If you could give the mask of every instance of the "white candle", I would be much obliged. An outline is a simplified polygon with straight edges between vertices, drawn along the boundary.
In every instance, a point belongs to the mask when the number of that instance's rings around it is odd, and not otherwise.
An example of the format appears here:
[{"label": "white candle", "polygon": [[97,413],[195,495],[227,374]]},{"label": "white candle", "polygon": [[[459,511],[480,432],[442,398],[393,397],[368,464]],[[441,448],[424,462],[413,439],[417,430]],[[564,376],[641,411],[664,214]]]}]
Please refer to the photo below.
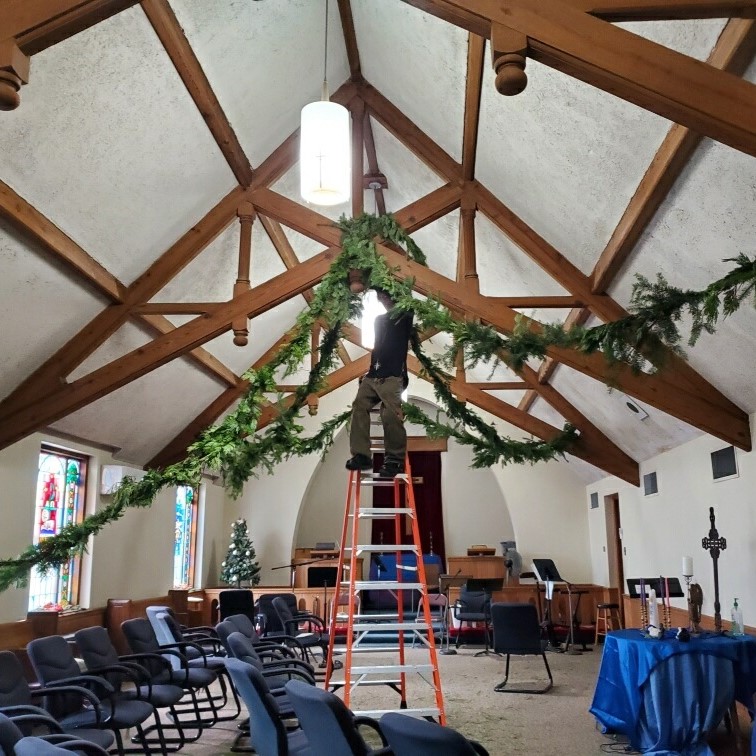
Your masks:
[{"label": "white candle", "polygon": [[693,575],[693,562],[692,557],[688,556],[684,556],[682,559],[682,575],[688,577]]},{"label": "white candle", "polygon": [[648,605],[648,618],[649,624],[658,627],[659,625],[659,621],[657,599],[656,591],[652,588],[649,592]]}]

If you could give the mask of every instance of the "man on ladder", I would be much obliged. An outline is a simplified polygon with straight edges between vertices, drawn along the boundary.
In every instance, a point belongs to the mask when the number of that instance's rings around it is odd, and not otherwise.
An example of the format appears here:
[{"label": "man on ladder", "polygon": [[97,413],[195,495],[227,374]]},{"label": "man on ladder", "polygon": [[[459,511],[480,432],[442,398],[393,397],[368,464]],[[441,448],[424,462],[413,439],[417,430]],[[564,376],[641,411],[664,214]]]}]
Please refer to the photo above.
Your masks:
[{"label": "man on ladder", "polygon": [[370,369],[361,382],[353,404],[350,432],[350,451],[352,456],[346,463],[347,470],[372,470],[372,459],[370,453],[370,410],[380,402],[382,406],[380,414],[385,436],[385,459],[379,473],[379,477],[392,478],[404,472],[406,449],[406,434],[401,406],[401,393],[408,383],[406,360],[413,319],[412,312],[392,313],[395,303],[384,289],[375,288],[380,303],[386,308],[387,312],[377,317],[375,323],[375,344],[372,352]]}]

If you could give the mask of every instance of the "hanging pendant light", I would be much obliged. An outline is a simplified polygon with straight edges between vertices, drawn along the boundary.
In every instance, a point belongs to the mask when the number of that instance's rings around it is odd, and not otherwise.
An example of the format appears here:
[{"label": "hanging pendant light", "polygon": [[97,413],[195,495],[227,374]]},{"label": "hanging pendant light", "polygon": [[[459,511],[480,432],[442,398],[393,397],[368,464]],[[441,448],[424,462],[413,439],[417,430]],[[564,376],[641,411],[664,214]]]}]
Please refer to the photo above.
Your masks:
[{"label": "hanging pendant light", "polygon": [[328,10],[329,0],[326,0],[324,60],[324,74],[321,100],[307,105],[301,111],[300,146],[300,189],[302,198],[308,202],[319,205],[332,205],[341,204],[350,200],[351,188],[351,146],[349,113],[344,106],[329,101],[327,78],[328,28]]}]

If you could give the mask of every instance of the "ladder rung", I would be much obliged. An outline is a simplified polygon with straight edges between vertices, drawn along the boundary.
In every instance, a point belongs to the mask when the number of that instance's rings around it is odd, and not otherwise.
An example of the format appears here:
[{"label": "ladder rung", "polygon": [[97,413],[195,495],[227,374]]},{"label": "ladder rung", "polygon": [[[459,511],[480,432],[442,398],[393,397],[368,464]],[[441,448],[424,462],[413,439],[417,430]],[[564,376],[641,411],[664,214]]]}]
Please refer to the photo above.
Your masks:
[{"label": "ladder rung", "polygon": [[420,673],[432,672],[434,668],[432,664],[414,665],[404,664],[406,665],[383,665],[361,666],[352,666],[351,670],[353,674],[373,674],[378,673],[393,674],[397,674],[405,672]]},{"label": "ladder rung", "polygon": [[400,630],[425,630],[429,627],[424,622],[408,621],[406,622],[393,622],[357,623],[353,625],[353,630],[360,631],[377,631]]},{"label": "ladder rung", "polygon": [[439,716],[440,712],[438,708],[418,708],[416,709],[409,708],[405,709],[371,710],[354,710],[353,713],[358,716],[365,716],[378,719],[385,714],[390,713],[398,713],[411,716],[420,717],[435,717]]},{"label": "ladder rung", "polygon": [[[378,680],[374,679],[367,679],[359,681],[353,681],[349,683],[350,687],[360,686],[358,687],[385,685],[401,685],[401,678],[398,679],[382,679]],[[331,685],[336,684],[343,686],[347,685],[346,680],[332,680]]]},{"label": "ladder rung", "polygon": [[[391,553],[396,551],[409,552],[413,552],[417,551],[417,547],[414,545],[401,544],[403,545],[387,544],[357,545],[357,552]],[[347,548],[351,550],[351,546]]]},{"label": "ladder rung", "polygon": [[[372,507],[366,507],[364,508],[360,508],[359,518],[373,518],[392,517],[396,515],[412,515],[413,513],[411,508],[403,507],[384,507],[380,508]],[[349,517],[353,517],[353,513],[350,513]]]},{"label": "ladder rung", "polygon": [[[391,581],[373,580],[375,581],[354,581],[354,586],[355,590],[417,590],[421,590],[425,588],[424,583]],[[342,585],[349,585],[348,581]]]},{"label": "ladder rung", "polygon": [[360,645],[353,645],[352,650],[352,654],[376,653],[377,652],[395,652],[399,651],[399,647],[398,643],[393,645],[377,645],[372,643],[364,646]]},{"label": "ladder rung", "polygon": [[387,614],[355,614],[353,618],[355,622],[356,621],[365,621],[378,620],[389,621],[397,619],[399,615],[395,613],[389,613]]}]

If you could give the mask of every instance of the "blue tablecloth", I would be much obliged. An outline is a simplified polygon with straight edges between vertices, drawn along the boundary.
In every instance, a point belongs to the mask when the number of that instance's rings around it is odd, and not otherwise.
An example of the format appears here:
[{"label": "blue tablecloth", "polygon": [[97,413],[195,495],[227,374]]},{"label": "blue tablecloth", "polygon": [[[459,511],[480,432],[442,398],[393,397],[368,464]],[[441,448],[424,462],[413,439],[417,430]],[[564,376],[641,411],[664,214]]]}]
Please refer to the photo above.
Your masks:
[{"label": "blue tablecloth", "polygon": [[[756,638],[751,636],[731,637],[707,633],[686,643],[678,642],[670,631],[663,640],[644,639],[639,630],[625,630],[609,633],[606,640],[591,712],[608,731],[625,734],[635,748],[645,753],[666,754],[672,753],[699,754],[711,753],[702,742],[704,733],[716,725],[734,698],[752,710],[753,695],[756,690]],[[673,663],[658,666],[672,657],[678,657]]]}]

